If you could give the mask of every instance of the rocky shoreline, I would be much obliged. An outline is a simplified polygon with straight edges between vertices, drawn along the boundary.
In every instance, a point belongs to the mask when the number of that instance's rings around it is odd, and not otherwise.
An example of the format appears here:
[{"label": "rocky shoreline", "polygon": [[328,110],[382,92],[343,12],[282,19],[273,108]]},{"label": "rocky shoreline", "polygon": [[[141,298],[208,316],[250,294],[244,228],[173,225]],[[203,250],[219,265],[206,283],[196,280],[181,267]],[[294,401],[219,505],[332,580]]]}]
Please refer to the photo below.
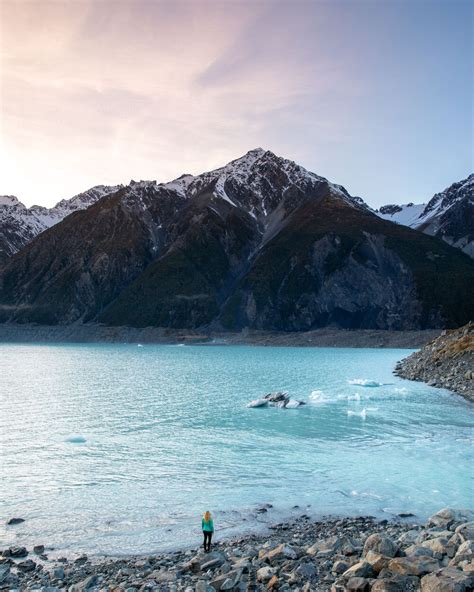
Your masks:
[{"label": "rocky shoreline", "polygon": [[474,590],[474,512],[470,510],[455,510],[446,508],[436,513],[423,525],[416,523],[412,514],[402,514],[397,521],[377,520],[372,517],[329,518],[314,522],[304,514],[291,523],[274,525],[266,535],[250,535],[214,544],[211,553],[204,554],[200,548],[142,557],[88,559],[85,555],[72,560],[64,558],[48,560],[48,547],[39,545],[30,552],[22,547],[11,547],[2,551],[0,558],[0,590],[58,592],[63,589],[72,592],[138,592],[147,591],[180,592],[269,591],[320,592],[370,591],[377,592],[466,592]]},{"label": "rocky shoreline", "polygon": [[469,401],[474,403],[474,322],[471,322],[457,330],[445,331],[437,338],[427,344],[419,351],[414,353],[397,364],[394,373],[403,378],[425,382],[431,386],[448,389],[459,394]]},{"label": "rocky shoreline", "polygon": [[208,345],[237,345],[311,347],[397,348],[419,348],[440,334],[440,330],[406,331],[371,330],[352,330],[325,328],[302,332],[279,332],[248,330],[237,332],[225,332],[213,331],[205,332],[194,330],[177,330],[154,327],[149,327],[140,329],[131,327],[112,327],[90,324],[83,325],[79,324],[55,326],[20,324],[0,324],[0,343],[120,343]]}]

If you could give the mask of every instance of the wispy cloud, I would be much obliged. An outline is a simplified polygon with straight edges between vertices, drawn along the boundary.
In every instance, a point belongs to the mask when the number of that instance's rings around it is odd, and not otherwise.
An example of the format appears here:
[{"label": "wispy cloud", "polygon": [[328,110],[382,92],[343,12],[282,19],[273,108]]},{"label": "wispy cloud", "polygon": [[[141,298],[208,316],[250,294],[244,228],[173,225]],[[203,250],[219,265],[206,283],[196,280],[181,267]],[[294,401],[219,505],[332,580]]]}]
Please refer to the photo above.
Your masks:
[{"label": "wispy cloud", "polygon": [[[402,192],[404,171],[410,170],[414,149],[411,145],[405,158],[394,146],[408,130],[407,114],[411,112],[418,135],[430,133],[430,125],[416,121],[427,92],[408,85],[416,77],[404,45],[413,52],[431,41],[429,27],[439,22],[429,14],[415,31],[406,25],[417,16],[416,10],[405,17],[392,10],[389,14],[372,2],[337,0],[332,2],[216,0],[161,1],[150,0],[5,0],[2,5],[1,72],[1,119],[3,171],[0,192],[16,194],[26,202],[50,204],[97,183],[127,182],[131,177],[166,180],[186,172],[197,173],[221,164],[260,144],[289,157],[375,201],[382,173],[389,174],[387,185],[391,188],[379,201],[391,200]],[[458,30],[455,37],[444,17],[445,58],[441,75],[446,79],[446,62],[452,61],[464,44]],[[439,84],[440,72],[429,55],[420,54],[431,71],[424,84]],[[426,158],[442,154],[427,141],[422,143]],[[395,154],[399,158],[397,178],[389,176]],[[465,155],[467,148],[455,118],[458,140]],[[463,61],[454,66],[453,76],[470,65]],[[458,105],[459,117],[466,114],[464,103]],[[443,88],[437,103],[447,100]],[[420,174],[418,187],[425,182]],[[380,144],[387,146],[383,155]]]}]

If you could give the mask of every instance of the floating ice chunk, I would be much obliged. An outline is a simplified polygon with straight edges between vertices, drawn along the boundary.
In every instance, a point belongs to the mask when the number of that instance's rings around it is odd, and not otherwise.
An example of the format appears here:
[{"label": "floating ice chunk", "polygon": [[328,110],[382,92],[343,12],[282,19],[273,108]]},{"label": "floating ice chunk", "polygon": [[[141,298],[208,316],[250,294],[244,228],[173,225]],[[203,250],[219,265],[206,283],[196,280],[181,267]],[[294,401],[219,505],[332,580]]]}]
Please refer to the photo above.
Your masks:
[{"label": "floating ice chunk", "polygon": [[250,402],[246,405],[249,408],[254,408],[263,407],[268,405],[268,400],[264,399],[257,399]]},{"label": "floating ice chunk", "polygon": [[87,441],[85,437],[80,435],[74,435],[76,436],[71,436],[67,438],[66,438],[65,442],[76,444],[79,444],[86,443],[86,440]]},{"label": "floating ice chunk", "polygon": [[324,396],[324,394],[322,390],[316,390],[312,391],[309,397],[311,401],[322,401]]},{"label": "floating ice chunk", "polygon": [[355,394],[347,396],[347,400],[356,401],[360,401],[361,399],[361,397],[359,393],[355,393]]},{"label": "floating ice chunk", "polygon": [[347,413],[348,416],[355,416],[363,418],[361,419],[366,419],[367,412],[366,408],[365,408],[360,411],[348,410]]},{"label": "floating ice chunk", "polygon": [[139,343],[138,345],[137,343],[137,347],[143,347],[143,345]]},{"label": "floating ice chunk", "polygon": [[361,386],[366,387],[378,387],[383,385],[384,384],[376,381],[366,379],[362,379],[356,378],[358,379],[354,379],[348,380],[348,384]]},{"label": "floating ice chunk", "polygon": [[304,402],[292,399],[289,399],[285,406],[285,408],[290,409],[297,408],[305,404]]}]

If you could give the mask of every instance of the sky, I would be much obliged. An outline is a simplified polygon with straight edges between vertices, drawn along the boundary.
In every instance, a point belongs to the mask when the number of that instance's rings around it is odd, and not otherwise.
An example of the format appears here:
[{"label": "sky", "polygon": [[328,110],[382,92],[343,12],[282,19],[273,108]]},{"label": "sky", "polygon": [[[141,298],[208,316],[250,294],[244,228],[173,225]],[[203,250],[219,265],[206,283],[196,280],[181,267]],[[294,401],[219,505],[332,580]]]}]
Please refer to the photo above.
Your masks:
[{"label": "sky", "polygon": [[472,0],[162,0],[0,0],[0,194],[14,194],[27,205],[51,206],[96,184],[116,184],[143,179],[170,180],[184,173],[196,174],[222,165],[256,147],[266,148],[336,182],[375,207],[388,203],[421,202],[473,171],[473,6]]}]

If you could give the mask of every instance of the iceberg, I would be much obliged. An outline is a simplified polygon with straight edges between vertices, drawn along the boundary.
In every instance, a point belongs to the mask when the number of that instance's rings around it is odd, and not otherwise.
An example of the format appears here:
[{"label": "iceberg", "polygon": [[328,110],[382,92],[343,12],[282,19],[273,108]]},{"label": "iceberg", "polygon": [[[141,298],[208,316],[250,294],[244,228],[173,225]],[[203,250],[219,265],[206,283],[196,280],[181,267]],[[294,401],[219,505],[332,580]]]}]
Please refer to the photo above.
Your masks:
[{"label": "iceberg", "polygon": [[287,408],[291,409],[296,408],[302,406],[306,404],[305,402],[290,398],[287,392],[274,392],[266,395],[262,398],[251,401],[247,405],[248,408],[255,408],[259,407],[270,406],[280,408]]}]

